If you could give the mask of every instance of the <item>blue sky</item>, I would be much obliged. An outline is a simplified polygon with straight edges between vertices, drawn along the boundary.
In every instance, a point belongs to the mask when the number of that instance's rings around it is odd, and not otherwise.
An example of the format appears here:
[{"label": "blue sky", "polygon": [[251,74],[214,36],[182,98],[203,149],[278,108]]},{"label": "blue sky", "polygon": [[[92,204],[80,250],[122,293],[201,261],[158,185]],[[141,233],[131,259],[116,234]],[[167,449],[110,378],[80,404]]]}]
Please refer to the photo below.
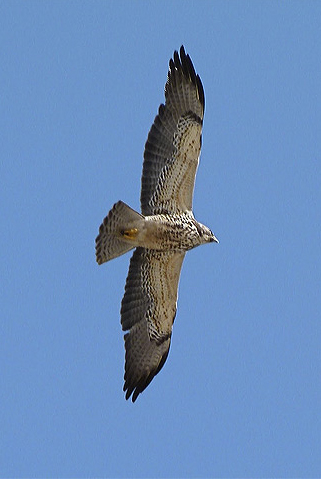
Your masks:
[{"label": "blue sky", "polygon": [[[321,286],[321,129],[321,2],[65,2],[9,2],[0,2],[0,78],[1,274],[0,477],[315,477],[321,475]],[[195,216],[212,229],[221,242],[188,252],[182,270],[177,314],[169,357],[162,371],[134,404],[125,401],[122,393],[124,350],[119,313],[130,254],[99,267],[95,262],[94,242],[101,221],[115,201],[121,199],[138,210],[143,148],[148,132],[163,96],[169,58],[183,43],[204,83],[206,104],[201,161],[197,176],[194,204]]]}]

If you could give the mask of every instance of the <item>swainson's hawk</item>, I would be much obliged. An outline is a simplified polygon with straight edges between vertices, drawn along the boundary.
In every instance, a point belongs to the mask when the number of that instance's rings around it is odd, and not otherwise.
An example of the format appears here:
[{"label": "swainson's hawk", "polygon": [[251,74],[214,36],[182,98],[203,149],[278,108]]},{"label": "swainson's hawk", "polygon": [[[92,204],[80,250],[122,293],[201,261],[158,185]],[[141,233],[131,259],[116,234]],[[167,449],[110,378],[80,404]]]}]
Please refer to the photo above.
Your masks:
[{"label": "swainson's hawk", "polygon": [[202,244],[218,241],[210,229],[195,220],[192,210],[192,202],[196,171],[198,166],[201,147],[201,136],[205,102],[203,88],[200,78],[195,72],[192,62],[182,46],[179,55],[176,50],[170,62],[167,81],[165,87],[165,104],[160,105],[158,113],[150,130],[145,147],[141,191],[141,214],[120,201],[114,205],[100,227],[96,243],[96,260],[99,265],[136,248],[131,259],[121,309],[121,322],[123,331],[128,331],[125,335],[125,363],[124,388],[127,400],[132,394],[132,402],[146,388],[165,363],[169,351],[173,322],[176,314],[178,286],[181,267],[186,251]]}]

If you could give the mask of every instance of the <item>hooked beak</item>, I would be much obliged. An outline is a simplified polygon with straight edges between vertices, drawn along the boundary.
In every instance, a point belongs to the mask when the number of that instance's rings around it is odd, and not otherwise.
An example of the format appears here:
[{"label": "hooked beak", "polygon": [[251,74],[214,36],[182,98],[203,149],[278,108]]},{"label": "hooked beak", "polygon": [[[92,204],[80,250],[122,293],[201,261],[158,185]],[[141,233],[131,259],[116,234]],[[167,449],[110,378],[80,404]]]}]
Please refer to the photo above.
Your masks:
[{"label": "hooked beak", "polygon": [[219,243],[219,240],[215,237],[214,233],[211,240],[213,242]]}]

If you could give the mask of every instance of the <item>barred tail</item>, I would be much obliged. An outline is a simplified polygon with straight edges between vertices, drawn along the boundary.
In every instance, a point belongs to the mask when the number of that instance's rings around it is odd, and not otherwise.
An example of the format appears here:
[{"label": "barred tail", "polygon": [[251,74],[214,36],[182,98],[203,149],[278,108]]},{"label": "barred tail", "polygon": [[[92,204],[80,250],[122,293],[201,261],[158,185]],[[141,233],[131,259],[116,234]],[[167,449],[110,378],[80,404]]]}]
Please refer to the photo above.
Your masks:
[{"label": "barred tail", "polygon": [[134,241],[135,235],[144,218],[143,216],[121,201],[118,201],[109,212],[107,217],[103,221],[99,229],[99,234],[96,239],[96,260],[98,264],[101,264],[119,256],[133,249],[136,245]]}]

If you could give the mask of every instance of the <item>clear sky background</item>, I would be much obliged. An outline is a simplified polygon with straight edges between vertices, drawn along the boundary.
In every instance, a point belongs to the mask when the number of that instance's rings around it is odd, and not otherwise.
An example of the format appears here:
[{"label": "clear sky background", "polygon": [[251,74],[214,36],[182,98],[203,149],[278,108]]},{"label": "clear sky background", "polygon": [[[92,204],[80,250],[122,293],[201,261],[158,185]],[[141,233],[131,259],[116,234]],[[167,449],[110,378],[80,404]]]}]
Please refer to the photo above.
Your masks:
[{"label": "clear sky background", "polygon": [[[0,3],[0,179],[1,230],[0,413],[0,477],[320,477],[321,473],[321,106],[321,2],[121,2],[11,1]],[[201,161],[196,181],[194,215],[213,230],[221,242],[195,249],[187,254],[182,270],[177,314],[169,357],[162,371],[134,404],[125,401],[122,390],[123,382],[124,348],[119,313],[130,254],[99,267],[95,262],[94,242],[100,224],[115,201],[121,199],[138,210],[143,149],[147,134],[163,98],[169,58],[183,43],[204,83],[206,104]]]}]

